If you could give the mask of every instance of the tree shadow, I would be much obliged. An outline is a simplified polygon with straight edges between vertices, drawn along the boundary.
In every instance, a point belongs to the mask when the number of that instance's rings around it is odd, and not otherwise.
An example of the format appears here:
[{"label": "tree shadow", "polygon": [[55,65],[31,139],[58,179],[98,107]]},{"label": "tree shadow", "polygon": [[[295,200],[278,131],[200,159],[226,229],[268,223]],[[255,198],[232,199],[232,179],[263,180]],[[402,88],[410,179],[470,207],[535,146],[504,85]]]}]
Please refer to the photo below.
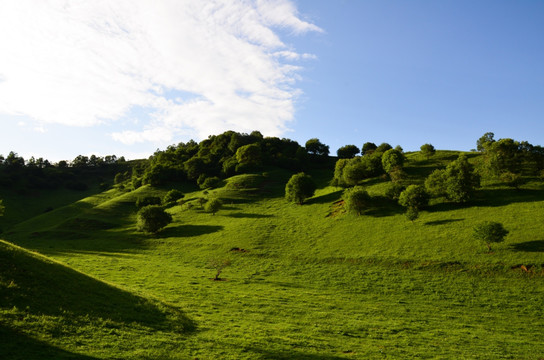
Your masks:
[{"label": "tree shadow", "polygon": [[32,360],[51,359],[71,359],[92,360],[97,358],[70,352],[53,346],[22,333],[4,324],[0,324],[0,358],[5,360],[10,359]]},{"label": "tree shadow", "polygon": [[218,225],[179,225],[177,226],[167,227],[159,233],[159,237],[189,237],[198,236],[208,234],[210,234],[221,230],[225,227]]},{"label": "tree shadow", "polygon": [[260,354],[262,359],[288,360],[294,359],[297,360],[342,360],[346,359],[345,357],[330,355],[314,354],[299,352],[293,350],[281,351],[276,351],[259,348],[252,347],[252,348],[247,349],[257,354]]},{"label": "tree shadow", "polygon": [[405,209],[397,203],[390,200],[390,199],[380,196],[372,197],[372,205],[369,209],[364,212],[364,215],[376,217],[385,217],[404,213]]},{"label": "tree shadow", "polygon": [[533,240],[535,241],[530,241],[511,245],[511,248],[516,251],[525,252],[544,252],[544,240]]},{"label": "tree shadow", "polygon": [[313,197],[305,201],[306,204],[317,204],[330,203],[340,199],[343,190],[339,190],[327,194],[315,197]]},{"label": "tree shadow", "polygon": [[525,202],[531,202],[544,201],[544,190],[522,189],[517,190],[515,189],[483,189],[477,191],[475,199],[471,204],[478,206],[502,206],[514,203]]},{"label": "tree shadow", "polygon": [[240,212],[238,213],[234,213],[226,215],[224,216],[235,218],[253,218],[257,219],[262,218],[268,218],[275,217],[272,215],[261,214],[245,213]]},{"label": "tree shadow", "polygon": [[425,222],[424,225],[434,226],[443,225],[456,222],[462,221],[465,219],[460,218],[458,219],[448,219],[432,221]]}]

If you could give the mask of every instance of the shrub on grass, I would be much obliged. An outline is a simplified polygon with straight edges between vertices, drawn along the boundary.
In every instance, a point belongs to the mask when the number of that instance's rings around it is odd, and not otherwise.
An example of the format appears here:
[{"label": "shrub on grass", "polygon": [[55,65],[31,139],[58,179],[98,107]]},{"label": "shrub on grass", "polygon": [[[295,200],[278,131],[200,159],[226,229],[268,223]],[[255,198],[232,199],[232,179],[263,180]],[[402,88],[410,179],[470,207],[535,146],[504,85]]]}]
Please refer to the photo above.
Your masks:
[{"label": "shrub on grass", "polygon": [[398,183],[394,182],[391,182],[387,184],[385,191],[385,197],[391,200],[398,201],[400,194],[405,190],[404,186]]},{"label": "shrub on grass", "polygon": [[509,232],[509,231],[505,229],[501,223],[489,221],[484,221],[474,226],[473,231],[473,237],[477,240],[484,241],[489,251],[491,251],[490,243],[498,243],[504,241],[504,239]]},{"label": "shrub on grass", "polygon": [[359,215],[370,205],[371,199],[367,191],[361,187],[357,186],[356,187],[345,190],[343,194],[343,198],[345,206],[347,211]]},{"label": "shrub on grass", "polygon": [[171,189],[173,190],[168,191],[164,197],[163,199],[163,203],[166,204],[170,203],[175,202],[180,199],[184,197],[184,194],[180,191],[175,189]]},{"label": "shrub on grass", "polygon": [[201,189],[211,189],[219,187],[221,183],[221,179],[219,177],[213,176],[215,177],[208,177],[203,180],[202,183],[198,184]]},{"label": "shrub on grass", "polygon": [[138,208],[142,208],[146,206],[153,205],[161,205],[161,203],[162,203],[160,198],[155,196],[146,196],[144,197],[139,197],[136,201],[136,205]]},{"label": "shrub on grass", "polygon": [[433,145],[431,144],[425,143],[427,144],[423,144],[420,148],[421,153],[428,159],[435,154],[436,151]]},{"label": "shrub on grass", "polygon": [[221,200],[218,198],[212,198],[205,204],[204,209],[207,213],[212,213],[212,215],[215,215],[216,212],[219,211],[223,204]]},{"label": "shrub on grass", "polygon": [[160,230],[172,222],[172,216],[164,210],[161,206],[155,205],[149,205],[140,209],[137,215],[137,226],[138,230],[143,232],[156,234]]},{"label": "shrub on grass", "polygon": [[311,177],[302,172],[292,176],[286,185],[285,192],[285,197],[287,201],[296,203],[302,205],[305,199],[311,197],[314,193],[317,187]]},{"label": "shrub on grass", "polygon": [[425,190],[423,186],[419,185],[410,185],[400,194],[399,199],[399,204],[405,207],[409,208],[413,208],[420,209],[428,204],[429,197]]}]

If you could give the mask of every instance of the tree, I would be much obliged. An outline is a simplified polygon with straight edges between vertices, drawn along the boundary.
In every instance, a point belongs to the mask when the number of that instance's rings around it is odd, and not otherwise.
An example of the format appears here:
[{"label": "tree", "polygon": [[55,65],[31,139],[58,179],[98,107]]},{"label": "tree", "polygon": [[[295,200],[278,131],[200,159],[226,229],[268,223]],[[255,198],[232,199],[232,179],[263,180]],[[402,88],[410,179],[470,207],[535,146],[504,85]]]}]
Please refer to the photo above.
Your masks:
[{"label": "tree", "polygon": [[236,159],[238,163],[251,166],[258,166],[262,164],[261,158],[262,156],[261,151],[261,147],[257,144],[248,144],[250,145],[245,145],[238,148],[236,152]]},{"label": "tree", "polygon": [[346,187],[347,185],[344,181],[343,173],[344,167],[352,160],[348,159],[340,159],[336,161],[333,179],[332,179],[330,184],[331,186],[340,187]]},{"label": "tree", "polygon": [[343,198],[345,207],[348,212],[354,213],[358,215],[361,215],[364,209],[368,207],[371,201],[371,198],[367,191],[361,187],[357,186],[352,188],[345,190],[342,197]]},{"label": "tree", "polygon": [[163,198],[163,203],[166,204],[172,203],[184,197],[184,194],[180,191],[176,189],[171,189],[173,190],[168,191]]},{"label": "tree", "polygon": [[216,270],[216,274],[214,278],[213,279],[214,281],[218,281],[222,279],[219,276],[223,269],[231,265],[231,260],[229,259],[213,259],[208,261],[208,267],[209,267]]},{"label": "tree", "polygon": [[423,144],[420,148],[421,153],[428,159],[435,154],[436,151],[433,145],[431,144],[425,143],[427,144]]},{"label": "tree", "polygon": [[393,169],[397,168],[401,169],[404,163],[404,158],[403,153],[399,151],[394,149],[386,150],[381,159],[382,163],[382,166],[386,173],[390,173]]},{"label": "tree", "polygon": [[399,199],[399,204],[407,208],[414,208],[419,210],[428,204],[429,197],[425,190],[423,186],[419,185],[410,185],[400,194]]},{"label": "tree", "polygon": [[161,206],[155,205],[150,205],[142,208],[138,211],[137,216],[137,226],[138,230],[143,232],[156,234],[160,230],[172,222],[172,216],[164,210]]},{"label": "tree", "polygon": [[494,137],[494,133],[490,132],[487,132],[481,137],[477,140],[477,150],[480,152],[484,152],[494,141],[495,143]]},{"label": "tree", "polygon": [[489,221],[484,221],[474,226],[473,231],[473,237],[477,240],[484,241],[489,251],[491,251],[490,243],[498,243],[504,241],[504,239],[509,232],[509,231],[505,229],[501,223]]},{"label": "tree", "polygon": [[329,146],[322,143],[317,138],[314,138],[310,139],[306,142],[305,147],[307,152],[313,155],[324,156],[328,156],[329,154]]},{"label": "tree", "polygon": [[480,186],[480,177],[474,172],[474,168],[468,161],[465,155],[461,154],[457,160],[453,161],[447,165],[446,169],[433,171],[425,181],[425,187],[429,193],[435,196],[444,196],[449,200],[454,202],[463,203],[469,201],[472,197],[476,188]]},{"label": "tree", "polygon": [[160,197],[154,196],[146,196],[142,197],[138,197],[136,201],[136,207],[141,208],[151,205],[161,205],[161,201]]},{"label": "tree", "polygon": [[310,176],[302,172],[292,176],[289,180],[286,185],[285,192],[285,197],[287,201],[296,203],[302,205],[305,199],[311,197],[314,193],[316,189],[316,185]]},{"label": "tree", "polygon": [[345,145],[337,150],[337,154],[338,158],[343,159],[349,159],[355,157],[360,151],[358,147],[354,145]]},{"label": "tree", "polygon": [[5,210],[5,206],[3,205],[3,201],[4,200],[0,199],[0,216],[3,216]]},{"label": "tree", "polygon": [[363,154],[361,155],[367,155],[373,153],[377,148],[376,144],[375,144],[371,142],[367,142],[363,144],[361,153]]},{"label": "tree", "polygon": [[212,215],[215,215],[216,212],[219,211],[223,204],[221,200],[218,198],[213,198],[206,202],[206,203],[204,206],[204,210],[208,213],[212,213]]},{"label": "tree", "polygon": [[382,143],[377,147],[375,151],[378,152],[384,153],[385,152],[388,150],[392,149],[392,146],[390,144],[383,142],[385,143]]}]

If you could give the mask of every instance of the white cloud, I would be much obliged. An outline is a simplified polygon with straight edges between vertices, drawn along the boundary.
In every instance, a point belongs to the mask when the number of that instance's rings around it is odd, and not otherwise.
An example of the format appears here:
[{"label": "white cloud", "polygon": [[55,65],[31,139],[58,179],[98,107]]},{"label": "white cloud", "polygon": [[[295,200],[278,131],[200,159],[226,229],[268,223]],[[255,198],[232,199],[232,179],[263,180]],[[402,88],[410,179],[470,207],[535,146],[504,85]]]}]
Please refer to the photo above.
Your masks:
[{"label": "white cloud", "polygon": [[[200,138],[229,129],[241,131],[259,130],[268,135],[281,135],[294,115],[294,103],[299,92],[294,86],[299,68],[284,62],[316,58],[310,54],[299,54],[286,46],[275,31],[278,27],[299,34],[310,31],[321,32],[320,28],[301,19],[293,3],[287,0],[195,1],[100,0],[86,1],[52,0],[7,0],[0,3],[0,47],[4,55],[0,57],[0,112],[29,116],[41,124],[54,123],[76,126],[90,126],[102,123],[111,123],[126,116],[133,106],[151,109],[151,119],[136,131],[115,131],[111,137],[126,144],[148,141],[169,141],[179,134],[194,134]],[[192,97],[172,99],[166,95],[172,90],[192,94]]]}]

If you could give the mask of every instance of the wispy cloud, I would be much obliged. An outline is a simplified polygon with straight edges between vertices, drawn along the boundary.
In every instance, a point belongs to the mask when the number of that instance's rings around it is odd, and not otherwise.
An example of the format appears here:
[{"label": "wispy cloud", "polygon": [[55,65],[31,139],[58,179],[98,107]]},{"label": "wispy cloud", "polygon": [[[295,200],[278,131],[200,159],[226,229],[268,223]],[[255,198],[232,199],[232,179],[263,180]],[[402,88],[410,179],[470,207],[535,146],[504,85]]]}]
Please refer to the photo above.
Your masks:
[{"label": "wispy cloud", "polygon": [[[76,126],[90,126],[102,123],[110,123],[128,116],[130,109],[138,106],[151,110],[148,122],[140,121],[140,130],[120,131],[111,134],[113,138],[127,144],[146,141],[170,141],[177,135],[189,134],[198,137],[230,129],[245,131],[258,129],[269,135],[279,135],[285,131],[294,114],[294,103],[299,93],[295,84],[299,67],[291,63],[299,60],[316,58],[311,54],[299,54],[281,41],[278,30],[288,30],[297,35],[307,32],[322,32],[320,28],[302,19],[290,0],[195,1],[165,0],[161,1],[127,0],[61,1],[6,0],[0,3],[0,46],[4,55],[0,57],[0,112],[30,116],[42,124],[55,123]],[[169,96],[173,92],[189,95]]]}]

